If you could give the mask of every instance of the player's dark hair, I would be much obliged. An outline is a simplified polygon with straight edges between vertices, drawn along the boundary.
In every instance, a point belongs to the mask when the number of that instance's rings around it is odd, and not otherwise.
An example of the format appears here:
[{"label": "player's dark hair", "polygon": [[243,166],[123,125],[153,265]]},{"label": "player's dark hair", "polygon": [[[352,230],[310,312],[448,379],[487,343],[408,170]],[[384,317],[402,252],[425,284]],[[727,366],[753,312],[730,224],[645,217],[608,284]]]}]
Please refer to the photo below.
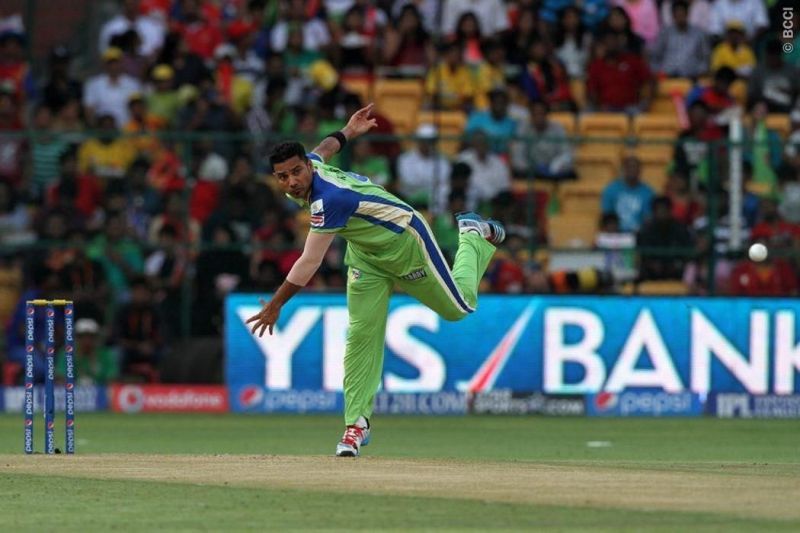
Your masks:
[{"label": "player's dark hair", "polygon": [[284,162],[296,156],[305,162],[306,158],[306,151],[304,147],[301,143],[294,141],[290,141],[277,144],[272,150],[269,156],[269,162],[272,167],[279,163]]}]

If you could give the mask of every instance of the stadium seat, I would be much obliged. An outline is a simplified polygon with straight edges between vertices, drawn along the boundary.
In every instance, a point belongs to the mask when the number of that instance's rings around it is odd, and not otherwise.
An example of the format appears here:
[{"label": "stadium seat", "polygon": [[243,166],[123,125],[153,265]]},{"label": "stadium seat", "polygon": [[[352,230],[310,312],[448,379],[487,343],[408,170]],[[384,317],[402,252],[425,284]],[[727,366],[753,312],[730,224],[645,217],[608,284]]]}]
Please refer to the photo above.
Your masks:
[{"label": "stadium seat", "polygon": [[6,324],[10,317],[18,301],[23,285],[23,275],[21,269],[17,267],[4,267],[0,269],[0,324]]},{"label": "stadium seat", "polygon": [[603,186],[596,184],[586,184],[579,182],[575,182],[562,184],[559,189],[559,200],[561,208],[561,214],[580,215],[591,216],[598,220],[601,213],[601,204],[600,200]]},{"label": "stadium seat", "polygon": [[691,89],[693,85],[692,81],[687,78],[668,78],[659,81],[656,97],[651,105],[650,112],[660,114],[675,114],[674,95],[678,95],[682,100]]},{"label": "stadium seat", "polygon": [[440,135],[450,138],[442,139],[439,143],[439,149],[446,155],[452,156],[458,153],[462,143],[461,139],[463,135],[467,120],[465,113],[458,111],[423,111],[418,113],[418,124],[433,124],[437,129]]},{"label": "stadium seat", "polygon": [[550,246],[558,248],[590,248],[594,246],[594,242],[598,221],[597,217],[590,215],[579,215],[572,213],[564,213],[560,214],[551,215],[548,220],[548,236]]},{"label": "stadium seat", "polygon": [[768,127],[777,131],[784,140],[791,134],[791,122],[787,114],[774,113],[767,116],[766,122]]},{"label": "stadium seat", "polygon": [[342,84],[347,91],[352,93],[358,95],[364,105],[373,101],[374,94],[373,93],[373,84],[371,79],[363,77],[342,77]]},{"label": "stadium seat", "polygon": [[589,113],[581,115],[578,121],[578,131],[581,136],[588,137],[597,137],[617,139],[627,136],[629,132],[629,119],[627,115],[622,113]]},{"label": "stadium seat", "polygon": [[569,136],[574,135],[576,130],[576,118],[574,113],[568,112],[553,112],[548,115],[548,119],[561,125]]},{"label": "stadium seat", "polygon": [[671,147],[666,147],[666,150],[658,150],[662,147],[654,147],[645,145],[641,145],[634,150],[634,154],[640,159],[641,167],[641,177],[643,182],[649,185],[658,193],[663,192],[667,182],[668,176],[667,170],[672,158]]},{"label": "stadium seat", "polygon": [[680,131],[680,127],[676,115],[670,115],[651,113],[644,113],[635,117],[633,123],[633,131],[636,136],[641,139],[647,139],[674,140]]},{"label": "stadium seat", "polygon": [[374,87],[375,101],[378,110],[392,122],[397,133],[406,135],[412,133],[417,123],[417,115],[421,105],[423,94],[423,88],[421,80],[407,80],[381,79],[376,82]]},{"label": "stadium seat", "polygon": [[681,281],[673,280],[652,280],[639,282],[634,289],[638,294],[645,295],[669,295],[682,296],[688,294],[688,286]]},{"label": "stadium seat", "polygon": [[590,182],[595,184],[599,184],[601,188],[618,176],[620,167],[622,149],[621,145],[595,144],[585,144],[578,147],[576,154],[576,170],[581,182]]}]

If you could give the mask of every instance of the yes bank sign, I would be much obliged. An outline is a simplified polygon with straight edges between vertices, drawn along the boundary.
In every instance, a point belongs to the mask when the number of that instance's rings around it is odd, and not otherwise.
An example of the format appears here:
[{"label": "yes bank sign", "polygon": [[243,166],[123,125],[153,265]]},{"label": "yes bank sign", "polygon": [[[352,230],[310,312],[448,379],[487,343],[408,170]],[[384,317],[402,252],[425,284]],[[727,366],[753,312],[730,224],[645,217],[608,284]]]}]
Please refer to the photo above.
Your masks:
[{"label": "yes bank sign", "polygon": [[[800,392],[800,335],[798,331],[800,304],[793,300],[670,298],[481,296],[477,312],[453,324],[407,296],[396,296],[391,300],[387,325],[383,388],[386,392],[477,391],[500,389],[529,392],[566,393],[618,392],[632,388],[660,389],[669,392],[736,392],[789,394]],[[244,321],[260,310],[258,295],[230,295],[226,301],[226,373],[229,386],[259,385],[269,390],[342,390],[347,323],[346,299],[343,295],[298,294],[283,309],[273,336],[252,337]]]}]

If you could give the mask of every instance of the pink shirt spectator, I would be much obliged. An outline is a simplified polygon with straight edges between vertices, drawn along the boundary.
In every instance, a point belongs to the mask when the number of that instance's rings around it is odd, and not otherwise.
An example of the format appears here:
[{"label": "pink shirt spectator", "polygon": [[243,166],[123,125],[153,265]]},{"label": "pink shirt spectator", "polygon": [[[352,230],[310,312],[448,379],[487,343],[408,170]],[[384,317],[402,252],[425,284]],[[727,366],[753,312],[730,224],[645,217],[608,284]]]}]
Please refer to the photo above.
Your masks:
[{"label": "pink shirt spectator", "polygon": [[631,19],[632,31],[644,39],[648,45],[654,43],[658,36],[660,28],[657,6],[655,0],[614,0],[612,4],[622,7]]}]

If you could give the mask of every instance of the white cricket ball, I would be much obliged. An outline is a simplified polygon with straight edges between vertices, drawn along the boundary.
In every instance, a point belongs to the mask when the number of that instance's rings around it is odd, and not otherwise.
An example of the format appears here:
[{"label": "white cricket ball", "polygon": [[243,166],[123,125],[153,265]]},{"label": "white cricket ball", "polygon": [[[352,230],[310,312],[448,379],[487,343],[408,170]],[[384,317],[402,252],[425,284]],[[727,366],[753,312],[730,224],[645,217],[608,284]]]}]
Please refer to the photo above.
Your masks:
[{"label": "white cricket ball", "polygon": [[764,244],[760,243],[756,243],[750,246],[748,253],[750,259],[755,262],[762,262],[767,258],[768,254],[768,249]]}]

